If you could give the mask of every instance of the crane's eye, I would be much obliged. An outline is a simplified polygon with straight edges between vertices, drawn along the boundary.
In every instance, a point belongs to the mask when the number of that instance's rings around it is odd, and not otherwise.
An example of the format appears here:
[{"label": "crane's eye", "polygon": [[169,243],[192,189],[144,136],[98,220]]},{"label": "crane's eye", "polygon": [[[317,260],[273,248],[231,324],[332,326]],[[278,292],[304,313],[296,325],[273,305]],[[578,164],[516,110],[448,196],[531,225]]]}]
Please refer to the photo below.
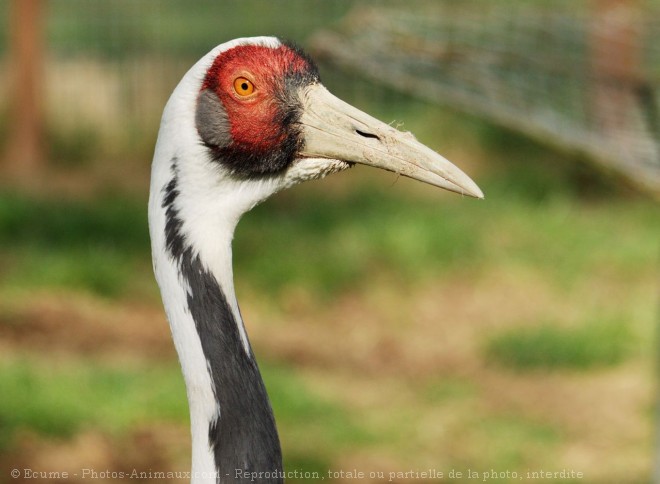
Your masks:
[{"label": "crane's eye", "polygon": [[234,84],[233,84],[235,92],[240,96],[247,96],[253,93],[255,88],[253,83],[248,79],[244,77],[239,77],[234,80]]}]

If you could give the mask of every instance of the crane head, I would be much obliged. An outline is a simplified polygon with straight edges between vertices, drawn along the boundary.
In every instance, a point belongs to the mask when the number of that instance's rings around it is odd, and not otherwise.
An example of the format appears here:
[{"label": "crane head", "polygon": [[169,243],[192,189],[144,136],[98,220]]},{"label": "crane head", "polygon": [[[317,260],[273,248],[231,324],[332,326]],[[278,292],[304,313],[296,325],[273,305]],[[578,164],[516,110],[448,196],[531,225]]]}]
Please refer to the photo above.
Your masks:
[{"label": "crane head", "polygon": [[305,53],[293,45],[271,38],[255,38],[235,40],[229,47],[219,51],[205,71],[197,94],[194,120],[197,133],[211,160],[215,162],[234,178],[246,180],[280,179],[277,189],[344,169],[355,163],[381,168],[455,192],[482,199],[483,194],[476,184],[456,166],[416,140],[412,134],[400,131],[374,118],[334,96],[321,84],[317,67]]}]

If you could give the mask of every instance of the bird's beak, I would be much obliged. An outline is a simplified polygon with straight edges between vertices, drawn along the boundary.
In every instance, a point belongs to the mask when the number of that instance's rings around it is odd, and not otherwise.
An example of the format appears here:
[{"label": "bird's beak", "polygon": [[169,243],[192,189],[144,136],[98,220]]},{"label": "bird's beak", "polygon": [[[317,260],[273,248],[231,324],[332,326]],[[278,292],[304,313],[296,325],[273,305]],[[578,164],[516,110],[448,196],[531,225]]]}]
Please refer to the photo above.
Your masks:
[{"label": "bird's beak", "polygon": [[305,143],[301,156],[312,158],[327,158],[363,164],[380,168],[458,193],[478,198],[483,198],[483,193],[475,183],[462,171],[446,159],[416,140],[411,133],[402,132],[368,115],[336,97],[320,84],[315,84],[305,88],[301,95],[303,107],[303,112],[300,119]]}]

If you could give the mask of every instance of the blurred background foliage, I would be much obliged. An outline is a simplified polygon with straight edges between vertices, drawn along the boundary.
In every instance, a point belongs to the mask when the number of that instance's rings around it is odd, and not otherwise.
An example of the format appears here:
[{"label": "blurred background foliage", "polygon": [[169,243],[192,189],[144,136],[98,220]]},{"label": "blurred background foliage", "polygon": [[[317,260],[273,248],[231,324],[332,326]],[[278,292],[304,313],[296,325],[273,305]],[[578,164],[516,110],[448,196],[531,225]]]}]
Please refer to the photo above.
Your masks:
[{"label": "blurred background foliage", "polygon": [[[355,8],[398,8],[412,12],[438,5],[455,8],[456,2],[259,1],[105,0],[51,0],[43,3],[42,121],[36,160],[26,162],[12,142],[16,125],[15,65],[9,35],[0,37],[0,275],[0,480],[8,483],[12,467],[76,472],[82,468],[121,470],[188,470],[189,462],[188,416],[184,388],[151,269],[146,209],[150,161],[163,105],[185,70],[216,44],[236,37],[271,34],[291,39],[319,54],[322,80],[333,93],[380,119],[400,125],[467,171],[485,191],[486,201],[468,200],[388,174],[357,167],[328,179],[299,186],[254,209],[238,226],[234,246],[237,292],[279,423],[287,468],[325,473],[330,469],[393,472],[419,470],[495,472],[575,469],[585,476],[573,482],[616,483],[650,482],[652,463],[657,262],[660,225],[653,195],[611,170],[599,168],[584,151],[565,150],[448,102],[432,104],[414,83],[402,86],[349,67],[318,46],[320,31],[348,39],[346,19],[355,18]],[[656,9],[657,4],[622,0],[597,2],[534,2],[535,7],[565,16],[593,14],[593,8]],[[515,1],[465,2],[487,21],[493,4],[516,19]],[[1,0],[0,23],[11,33],[13,1]],[[658,59],[647,55],[644,70],[657,86]]]}]

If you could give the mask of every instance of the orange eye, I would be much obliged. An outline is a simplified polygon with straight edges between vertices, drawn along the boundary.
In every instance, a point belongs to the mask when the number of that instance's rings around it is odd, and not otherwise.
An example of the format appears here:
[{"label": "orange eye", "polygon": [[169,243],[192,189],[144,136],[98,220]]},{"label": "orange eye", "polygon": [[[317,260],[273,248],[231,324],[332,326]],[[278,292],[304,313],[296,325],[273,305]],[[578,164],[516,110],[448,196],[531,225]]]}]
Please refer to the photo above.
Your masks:
[{"label": "orange eye", "polygon": [[236,93],[240,96],[247,96],[253,93],[255,88],[253,83],[248,79],[244,77],[239,77],[234,80],[233,86]]}]

